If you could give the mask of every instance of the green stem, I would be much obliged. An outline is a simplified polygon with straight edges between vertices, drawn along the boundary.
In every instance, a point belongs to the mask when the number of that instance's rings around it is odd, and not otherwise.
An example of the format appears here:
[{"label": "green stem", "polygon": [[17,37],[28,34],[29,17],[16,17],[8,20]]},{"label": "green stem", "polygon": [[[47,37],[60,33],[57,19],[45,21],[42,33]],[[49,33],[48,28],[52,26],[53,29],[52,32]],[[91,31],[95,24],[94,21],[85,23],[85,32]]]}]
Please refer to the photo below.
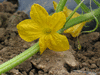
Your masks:
[{"label": "green stem", "polygon": [[[82,2],[81,6],[80,6],[83,11],[87,13],[88,12],[91,10],[83,3]],[[82,0],[74,0],[78,5],[81,1]]]},{"label": "green stem", "polygon": [[[81,5],[82,4],[84,0],[82,1],[78,4],[74,10],[70,15],[70,17],[69,15],[66,19],[66,23],[67,23],[77,10]],[[65,28],[65,24],[64,27],[58,31],[56,32],[60,33],[64,33],[63,32]]]},{"label": "green stem", "polygon": [[99,22],[97,18],[94,16],[96,22],[96,26],[93,30],[87,31],[83,31],[80,33],[90,33],[95,31],[98,27]]},{"label": "green stem", "polygon": [[100,7],[100,3],[98,1],[94,0],[93,0],[95,4],[99,7]]},{"label": "green stem", "polygon": [[56,10],[54,11],[57,12],[62,11],[67,1],[68,0],[60,0],[58,5],[57,6]]},{"label": "green stem", "polygon": [[77,10],[81,5],[83,2],[84,1],[81,1],[74,10],[70,15],[70,17],[69,15],[66,19],[66,23],[67,23]]},{"label": "green stem", "polygon": [[[98,27],[99,22],[97,18],[92,14],[94,18],[96,21],[96,26],[93,30],[87,31],[80,32],[83,33],[88,33],[86,32],[90,33],[95,31]],[[91,1],[91,0],[90,1],[90,7],[92,13]]]},{"label": "green stem", "polygon": [[[81,15],[75,18],[71,19],[66,23],[65,24],[65,28],[63,29],[67,29],[79,23],[86,21],[90,19],[94,19],[94,17],[95,15],[96,17],[100,15],[100,6],[99,8],[94,10],[94,11],[87,13],[83,15]],[[94,15],[94,16],[93,16],[93,15]]]},{"label": "green stem", "polygon": [[[90,12],[83,15],[81,15],[75,18],[70,19],[68,22],[65,23],[65,27],[62,28],[61,30],[58,31],[58,33],[63,33],[63,31],[79,23],[83,22],[88,20],[91,19],[91,20],[94,19],[94,16],[96,16],[96,17],[100,15],[99,11],[100,12],[100,7],[98,9],[94,10],[94,11]],[[93,15],[94,15],[94,16]]]},{"label": "green stem", "polygon": [[39,50],[39,42],[35,44],[33,44],[35,45],[31,47],[22,53],[17,56],[6,62],[1,65],[0,66],[0,74],[4,73],[8,71],[16,66],[20,64],[24,61],[28,59],[30,57],[37,53]]}]

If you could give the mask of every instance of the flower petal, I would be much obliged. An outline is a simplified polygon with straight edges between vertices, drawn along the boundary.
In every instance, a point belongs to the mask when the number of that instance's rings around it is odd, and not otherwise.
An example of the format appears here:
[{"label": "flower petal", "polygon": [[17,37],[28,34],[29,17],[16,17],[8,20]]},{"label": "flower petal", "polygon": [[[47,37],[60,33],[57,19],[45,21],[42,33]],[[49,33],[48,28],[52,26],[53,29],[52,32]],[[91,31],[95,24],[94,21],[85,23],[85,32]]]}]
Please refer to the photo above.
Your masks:
[{"label": "flower petal", "polygon": [[39,42],[40,50],[40,54],[41,54],[45,51],[47,47],[45,41],[45,36],[41,36],[43,37],[40,37]]},{"label": "flower petal", "polygon": [[28,42],[30,42],[38,38],[42,35],[40,31],[41,31],[42,28],[41,28],[35,23],[30,19],[26,19],[26,20],[20,22],[17,26],[18,32],[21,38]]},{"label": "flower petal", "polygon": [[[70,29],[65,30],[64,33],[69,33],[74,37],[78,36],[86,22],[89,22],[87,21],[80,23],[74,26],[69,28]],[[73,11],[69,9],[66,7],[64,7],[63,12],[64,13],[67,18]],[[80,14],[76,12],[75,12],[73,16],[72,15],[71,19],[76,17],[80,16]],[[57,5],[58,4],[54,1],[53,0],[54,9],[56,9]]]},{"label": "flower petal", "polygon": [[[76,26],[71,27],[68,29],[63,32],[65,33],[70,33],[73,37],[77,37],[81,31],[83,27],[87,21],[81,23],[74,25]],[[67,18],[73,11],[69,9],[66,7],[65,7],[63,11],[64,13],[64,15],[65,13]],[[77,17],[81,15],[79,14],[76,12],[75,12],[71,19]]]},{"label": "flower petal", "polygon": [[[66,7],[64,7],[63,11],[66,16],[66,17],[70,16],[70,15],[73,11],[69,9]],[[71,19],[76,17],[80,16],[80,14],[76,12],[75,12],[73,16],[72,15]]]},{"label": "flower petal", "polygon": [[57,4],[54,0],[53,2],[53,5],[55,10],[56,10]]},{"label": "flower petal", "polygon": [[47,36],[46,41],[47,47],[50,49],[54,51],[65,51],[69,49],[69,43],[67,38],[66,37],[66,36],[56,33],[54,33],[52,34]]},{"label": "flower petal", "polygon": [[43,25],[43,23],[45,23],[47,19],[47,16],[49,16],[48,12],[41,6],[38,4],[33,4],[31,8],[30,15],[31,19],[35,21],[35,22],[41,24],[39,25]]},{"label": "flower petal", "polygon": [[57,31],[61,29],[64,25],[66,21],[66,18],[63,12],[57,12],[59,13],[54,13],[53,15],[48,17],[47,22],[47,24],[52,30]]},{"label": "flower petal", "polygon": [[64,33],[70,33],[73,37],[77,37],[81,31],[86,22],[81,22],[83,23],[80,23],[72,27],[71,27],[64,31]]},{"label": "flower petal", "polygon": [[[80,23],[74,26],[69,28],[70,29],[65,30],[64,33],[69,33],[74,37],[78,36],[86,22],[81,22],[83,23]],[[63,12],[64,13],[67,18],[73,11],[69,9],[66,7],[64,7]],[[80,13],[79,15],[76,11],[73,16],[72,15],[71,19],[76,17],[80,16]],[[57,6],[57,3],[54,1],[53,0],[54,8],[55,10]]]}]

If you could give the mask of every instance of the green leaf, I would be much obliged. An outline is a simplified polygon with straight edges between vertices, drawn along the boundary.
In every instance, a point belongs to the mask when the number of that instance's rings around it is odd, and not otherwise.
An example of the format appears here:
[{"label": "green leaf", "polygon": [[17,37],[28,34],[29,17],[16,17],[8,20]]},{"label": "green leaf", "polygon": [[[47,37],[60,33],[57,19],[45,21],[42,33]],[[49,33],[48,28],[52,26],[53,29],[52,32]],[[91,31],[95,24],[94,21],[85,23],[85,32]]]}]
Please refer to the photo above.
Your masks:
[{"label": "green leaf", "polygon": [[[83,11],[87,13],[88,12],[91,10],[83,3],[82,2],[81,6],[80,6]],[[78,5],[81,1],[82,0],[74,0]]]}]

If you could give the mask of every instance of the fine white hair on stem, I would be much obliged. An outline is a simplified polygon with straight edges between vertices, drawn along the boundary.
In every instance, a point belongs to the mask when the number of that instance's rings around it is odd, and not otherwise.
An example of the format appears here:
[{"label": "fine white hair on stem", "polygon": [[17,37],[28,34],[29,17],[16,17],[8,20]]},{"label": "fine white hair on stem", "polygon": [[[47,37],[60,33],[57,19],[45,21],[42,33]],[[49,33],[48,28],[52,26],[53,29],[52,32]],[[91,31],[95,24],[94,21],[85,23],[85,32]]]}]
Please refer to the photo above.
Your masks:
[{"label": "fine white hair on stem", "polygon": [[80,4],[84,2],[84,0],[82,0],[80,3]]},{"label": "fine white hair on stem", "polygon": [[95,18],[93,11],[92,13],[92,9],[91,5],[92,1],[90,0],[90,9],[91,13],[93,16],[96,22],[96,26],[93,30],[87,31],[83,31],[82,33],[90,32],[94,32],[98,27],[99,22],[97,18],[96,16]]},{"label": "fine white hair on stem", "polygon": [[[90,0],[90,10],[92,13],[92,6],[91,8],[92,1]],[[92,14],[94,18],[96,18],[93,13]]]},{"label": "fine white hair on stem", "polygon": [[[91,5],[92,1],[90,0],[90,10],[92,13],[92,9]],[[95,19],[95,20],[98,19],[94,16],[93,12],[92,14]],[[97,22],[98,21],[96,21],[96,22]]]},{"label": "fine white hair on stem", "polygon": [[96,22],[96,26],[93,30],[87,31],[83,31],[83,33],[86,32],[94,32],[98,27],[99,22],[97,18],[96,18],[92,12],[91,1],[91,0],[90,1],[90,9],[91,13],[93,16]]}]

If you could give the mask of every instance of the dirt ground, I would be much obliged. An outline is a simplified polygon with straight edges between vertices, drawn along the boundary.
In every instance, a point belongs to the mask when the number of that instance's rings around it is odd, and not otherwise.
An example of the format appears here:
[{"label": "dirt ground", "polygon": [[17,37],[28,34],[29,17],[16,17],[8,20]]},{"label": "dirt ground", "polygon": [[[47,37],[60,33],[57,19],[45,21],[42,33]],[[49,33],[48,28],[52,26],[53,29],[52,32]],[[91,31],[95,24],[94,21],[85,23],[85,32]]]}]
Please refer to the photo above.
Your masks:
[{"label": "dirt ground", "polygon": [[[100,75],[100,39],[100,32],[92,32],[94,33],[82,34],[78,37],[81,46],[81,50],[78,50],[78,45],[77,38],[70,37],[72,36],[68,34],[65,34],[67,37],[69,41],[70,45],[70,50],[63,52],[55,52],[48,49],[41,55],[38,53],[35,55],[34,55],[21,64],[17,66],[13,69],[8,72],[7,72],[4,74],[1,75]],[[7,2],[5,1],[2,3],[0,3],[0,64],[1,64],[14,57],[21,53],[33,45],[38,41],[36,40],[34,41],[29,43],[24,41],[24,40],[20,38],[17,31],[16,26],[19,22],[25,19],[28,19],[28,15],[21,11],[17,11],[16,13],[16,9],[18,8],[18,4],[17,0],[8,0]]]}]

